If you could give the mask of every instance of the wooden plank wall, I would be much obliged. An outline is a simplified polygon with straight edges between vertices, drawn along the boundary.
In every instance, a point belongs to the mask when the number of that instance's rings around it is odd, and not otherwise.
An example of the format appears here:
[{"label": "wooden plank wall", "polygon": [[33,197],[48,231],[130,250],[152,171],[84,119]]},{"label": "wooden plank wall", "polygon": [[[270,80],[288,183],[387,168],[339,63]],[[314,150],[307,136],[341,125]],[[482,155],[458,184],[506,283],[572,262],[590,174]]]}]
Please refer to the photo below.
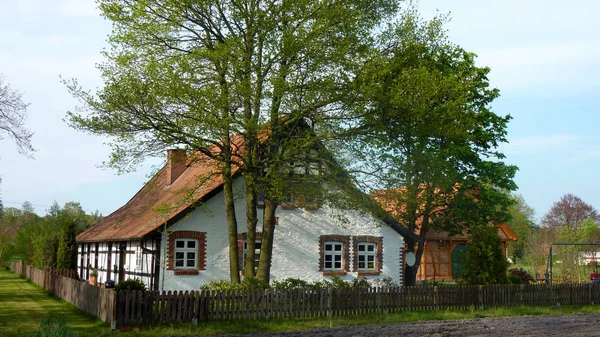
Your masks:
[{"label": "wooden plank wall", "polygon": [[90,314],[94,315],[105,322],[111,323],[116,321],[116,312],[115,308],[117,297],[116,292],[112,289],[103,289],[78,280],[75,272],[70,272],[51,270],[41,270],[28,266],[24,266],[21,261],[12,263],[11,268],[15,272],[24,276],[39,286],[51,292],[57,296]]}]

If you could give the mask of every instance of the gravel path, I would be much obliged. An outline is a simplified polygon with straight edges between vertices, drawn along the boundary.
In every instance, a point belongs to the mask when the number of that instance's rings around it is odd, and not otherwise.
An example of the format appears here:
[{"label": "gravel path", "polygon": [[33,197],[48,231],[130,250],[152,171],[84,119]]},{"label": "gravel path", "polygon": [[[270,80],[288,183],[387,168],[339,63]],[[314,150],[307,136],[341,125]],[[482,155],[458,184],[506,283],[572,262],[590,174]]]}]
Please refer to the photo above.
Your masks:
[{"label": "gravel path", "polygon": [[524,316],[500,318],[487,318],[439,321],[358,326],[285,333],[269,334],[235,335],[242,337],[277,336],[351,337],[374,336],[420,336],[431,337],[478,336],[495,337],[516,336],[520,337],[533,336],[547,336],[592,337],[600,336],[600,313],[592,314],[577,314],[546,316]]}]

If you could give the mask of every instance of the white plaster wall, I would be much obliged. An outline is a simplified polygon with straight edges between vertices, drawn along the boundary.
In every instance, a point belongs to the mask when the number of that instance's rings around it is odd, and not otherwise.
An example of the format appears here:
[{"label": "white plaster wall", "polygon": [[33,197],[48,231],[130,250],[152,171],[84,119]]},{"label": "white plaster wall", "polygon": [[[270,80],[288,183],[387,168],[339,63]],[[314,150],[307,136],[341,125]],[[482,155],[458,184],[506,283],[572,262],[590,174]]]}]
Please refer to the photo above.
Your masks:
[{"label": "white plaster wall", "polygon": [[[280,280],[291,277],[304,279],[310,281],[320,281],[325,279],[319,269],[319,236],[334,234],[349,235],[370,235],[383,237],[383,266],[381,275],[366,277],[371,280],[378,278],[391,277],[395,283],[401,284],[401,254],[404,244],[401,236],[382,222],[370,216],[360,214],[354,211],[341,211],[325,206],[316,211],[307,211],[299,208],[291,210],[277,210],[276,215],[280,218],[276,226],[271,273],[271,280]],[[161,268],[161,282],[164,275],[163,290],[198,290],[200,286],[214,280],[229,280],[229,267],[228,236],[222,191],[209,200],[201,207],[193,211],[183,219],[171,226],[167,231],[186,230],[206,232],[206,270],[200,271],[198,275],[174,275],[172,271]],[[245,201],[241,195],[235,202],[238,225],[238,233],[246,232],[245,215]],[[242,191],[244,181],[240,178],[235,181],[236,191]],[[257,231],[262,231],[262,210],[258,212],[259,222]],[[342,278],[349,280],[356,277],[356,273],[352,271]],[[165,259],[166,239],[163,235],[163,248],[161,261]],[[351,259],[353,254],[350,246]]]}]

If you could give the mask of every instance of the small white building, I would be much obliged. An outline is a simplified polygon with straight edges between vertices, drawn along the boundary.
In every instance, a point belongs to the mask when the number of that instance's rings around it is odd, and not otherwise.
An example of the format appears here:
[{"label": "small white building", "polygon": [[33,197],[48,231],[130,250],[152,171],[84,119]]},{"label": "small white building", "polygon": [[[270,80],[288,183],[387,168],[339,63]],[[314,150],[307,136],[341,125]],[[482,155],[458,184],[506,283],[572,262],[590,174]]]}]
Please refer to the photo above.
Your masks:
[{"label": "small white building", "polygon": [[[140,278],[150,290],[198,290],[200,286],[214,280],[229,280],[228,226],[226,221],[221,177],[205,178],[212,168],[197,161],[189,162],[180,150],[170,150],[167,164],[129,202],[78,236],[78,271],[82,279],[88,279],[92,268],[98,269],[98,283],[113,280],[117,282],[130,278]],[[400,234],[375,217],[352,210],[343,210],[325,205],[304,206],[291,204],[280,206],[277,210],[271,274],[271,280],[281,280],[292,277],[312,281],[320,281],[334,274],[340,275],[347,281],[360,275],[372,280],[378,278],[390,278],[398,284],[402,284],[404,241]],[[238,221],[238,243],[240,265],[243,261],[246,236],[244,186],[243,177],[235,178],[235,189],[239,192],[235,204]],[[199,179],[204,179],[204,185],[191,197],[181,198]],[[260,243],[262,208],[258,205],[257,243]]]}]

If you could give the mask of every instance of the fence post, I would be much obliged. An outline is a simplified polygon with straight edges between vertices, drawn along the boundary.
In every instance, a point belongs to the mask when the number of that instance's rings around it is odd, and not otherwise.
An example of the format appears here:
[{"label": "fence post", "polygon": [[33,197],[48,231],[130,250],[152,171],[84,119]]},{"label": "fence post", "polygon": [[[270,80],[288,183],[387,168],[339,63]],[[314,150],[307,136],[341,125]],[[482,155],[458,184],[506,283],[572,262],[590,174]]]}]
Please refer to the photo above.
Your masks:
[{"label": "fence post", "polygon": [[433,295],[434,304],[433,302],[435,310],[438,310],[439,308],[439,300],[438,295],[439,297],[438,290],[438,285],[434,286],[434,297]]},{"label": "fence post", "polygon": [[269,297],[269,289],[265,289],[264,292],[264,308],[266,320],[268,323],[269,319],[269,305],[268,301]]},{"label": "fence post", "polygon": [[524,294],[525,284],[521,284],[520,287],[520,305],[524,306]]},{"label": "fence post", "polygon": [[483,287],[481,284],[478,289],[479,305],[479,309],[482,310],[484,309],[484,304],[483,291]]},{"label": "fence post", "polygon": [[327,301],[327,315],[329,319],[330,324],[330,328],[334,327],[333,326],[332,318],[333,314],[333,290],[335,290],[331,287],[329,287],[327,292],[328,296]]},{"label": "fence post", "polygon": [[589,303],[590,301],[591,305],[594,305],[594,303],[592,295],[592,289],[594,286],[593,282],[588,288]]}]

